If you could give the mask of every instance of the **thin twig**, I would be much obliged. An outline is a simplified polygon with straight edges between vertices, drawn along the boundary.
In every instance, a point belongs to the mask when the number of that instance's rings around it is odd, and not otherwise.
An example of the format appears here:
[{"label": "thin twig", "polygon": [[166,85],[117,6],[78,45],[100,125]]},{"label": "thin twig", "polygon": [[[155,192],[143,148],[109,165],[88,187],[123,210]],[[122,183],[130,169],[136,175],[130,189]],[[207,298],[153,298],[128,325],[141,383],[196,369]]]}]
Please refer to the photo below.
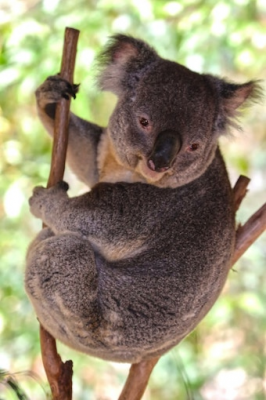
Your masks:
[{"label": "thin twig", "polygon": [[[40,338],[42,357],[44,367],[51,389],[53,400],[72,400],[72,361],[68,361],[63,363],[60,356],[57,352],[56,343],[55,339],[40,325]],[[64,172],[68,138],[68,127],[70,104],[70,100],[62,98],[57,105],[56,109],[54,133],[51,167],[47,187],[53,186],[59,181],[63,179]],[[60,76],[73,84],[73,77],[79,31],[72,28],[66,28],[65,33],[63,53],[61,67]]]},{"label": "thin twig", "polygon": [[266,229],[266,202],[260,209],[251,216],[245,224],[237,229],[236,236],[236,242],[234,255],[232,265],[232,267],[235,263],[243,254],[255,241]]},{"label": "thin twig", "polygon": [[[239,226],[236,231],[236,238],[235,251],[232,260],[231,268],[236,262],[243,254],[255,241],[266,229],[266,204],[264,204],[258,211],[253,214],[243,226]],[[247,187],[251,179],[241,175],[237,181],[233,189],[233,193],[235,206],[235,212],[239,209],[240,204],[247,192]]]},{"label": "thin twig", "polygon": [[250,180],[248,177],[241,175],[238,179],[233,189],[233,193],[235,208],[235,212],[238,210],[241,203],[247,192],[247,187],[250,181]]}]

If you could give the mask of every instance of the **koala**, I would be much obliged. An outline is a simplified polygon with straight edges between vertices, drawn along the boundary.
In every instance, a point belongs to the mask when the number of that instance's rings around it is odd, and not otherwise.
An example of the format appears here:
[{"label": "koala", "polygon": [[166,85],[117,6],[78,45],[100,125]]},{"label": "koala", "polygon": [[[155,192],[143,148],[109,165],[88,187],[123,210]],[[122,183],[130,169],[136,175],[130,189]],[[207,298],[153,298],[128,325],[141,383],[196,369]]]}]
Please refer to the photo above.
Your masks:
[{"label": "koala", "polygon": [[[235,228],[233,196],[225,165],[218,146],[218,138],[236,123],[239,107],[256,97],[258,86],[255,81],[239,84],[231,83],[214,76],[196,73],[177,63],[162,58],[146,42],[124,35],[116,35],[110,40],[100,58],[99,86],[103,90],[109,90],[117,95],[118,101],[106,128],[84,120],[71,113],[69,121],[69,138],[67,161],[79,180],[89,186],[91,190],[82,195],[70,198],[67,193],[68,185],[62,182],[50,188],[36,187],[29,201],[32,214],[43,221],[47,227],[41,231],[30,245],[27,255],[25,287],[40,322],[56,339],[77,350],[103,359],[118,362],[135,363],[162,355],[178,343],[193,330],[210,309],[221,292],[227,277],[235,244]],[[77,87],[57,76],[51,76],[36,91],[38,113],[45,128],[52,136],[56,103],[62,98],[76,97]]]}]

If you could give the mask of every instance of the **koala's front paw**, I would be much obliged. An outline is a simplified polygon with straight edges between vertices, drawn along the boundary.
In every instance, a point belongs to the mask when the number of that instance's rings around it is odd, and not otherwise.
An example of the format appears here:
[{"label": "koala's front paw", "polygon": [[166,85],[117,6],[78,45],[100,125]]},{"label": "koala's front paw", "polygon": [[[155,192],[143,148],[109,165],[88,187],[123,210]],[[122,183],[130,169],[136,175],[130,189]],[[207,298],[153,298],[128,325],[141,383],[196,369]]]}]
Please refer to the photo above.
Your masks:
[{"label": "koala's front paw", "polygon": [[50,207],[54,204],[58,203],[61,198],[67,197],[66,193],[70,186],[64,181],[60,181],[54,186],[50,188],[45,188],[41,186],[38,186],[33,189],[33,195],[29,198],[30,211],[35,217],[43,219],[45,210],[49,211]]},{"label": "koala's front paw", "polygon": [[60,75],[55,75],[47,78],[45,82],[36,90],[36,96],[38,104],[41,108],[44,108],[46,104],[53,103],[57,103],[62,97],[68,100],[71,96],[75,99],[80,85],[71,84],[67,81],[61,78]]},{"label": "koala's front paw", "polygon": [[33,215],[38,218],[41,218],[42,214],[43,204],[44,206],[45,198],[46,198],[48,189],[45,188],[41,186],[38,186],[33,189],[33,194],[30,198],[29,200],[30,210]]},{"label": "koala's front paw", "polygon": [[53,188],[55,191],[55,189],[59,189],[60,191],[60,189],[66,192],[69,190],[69,184],[66,182],[62,180],[63,181],[59,181]]}]

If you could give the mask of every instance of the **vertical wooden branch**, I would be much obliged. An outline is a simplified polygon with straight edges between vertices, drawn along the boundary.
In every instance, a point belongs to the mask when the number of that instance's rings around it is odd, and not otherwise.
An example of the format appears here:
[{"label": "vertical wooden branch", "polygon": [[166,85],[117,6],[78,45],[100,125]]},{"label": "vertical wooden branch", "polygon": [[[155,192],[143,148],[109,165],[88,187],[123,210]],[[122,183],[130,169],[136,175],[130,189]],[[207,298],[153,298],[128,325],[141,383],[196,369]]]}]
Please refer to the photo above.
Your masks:
[{"label": "vertical wooden branch", "polygon": [[[50,386],[53,400],[72,400],[72,361],[62,362],[61,358],[57,351],[55,339],[40,325],[40,338],[42,357],[44,367]],[[64,172],[68,138],[68,126],[70,105],[70,101],[62,97],[56,108],[53,146],[52,153],[51,167],[47,187],[53,186],[59,181],[63,179]],[[79,31],[72,28],[66,28],[65,33],[63,53],[61,67],[60,76],[73,84],[73,77]]]},{"label": "vertical wooden branch", "polygon": [[118,400],[137,400],[141,399],[147,386],[152,371],[159,359],[158,357],[152,359],[131,365],[128,377],[125,384],[121,394],[120,395]]},{"label": "vertical wooden branch", "polygon": [[[70,98],[68,101],[63,97],[57,105],[55,117],[54,135],[51,165],[50,173],[48,181],[48,187],[55,185],[60,180],[62,180],[64,173],[66,156],[68,137],[68,128],[70,105]],[[66,28],[65,33],[63,53],[61,64],[60,76],[73,85],[73,78],[76,55],[78,37],[79,35],[79,31],[72,28]]]}]

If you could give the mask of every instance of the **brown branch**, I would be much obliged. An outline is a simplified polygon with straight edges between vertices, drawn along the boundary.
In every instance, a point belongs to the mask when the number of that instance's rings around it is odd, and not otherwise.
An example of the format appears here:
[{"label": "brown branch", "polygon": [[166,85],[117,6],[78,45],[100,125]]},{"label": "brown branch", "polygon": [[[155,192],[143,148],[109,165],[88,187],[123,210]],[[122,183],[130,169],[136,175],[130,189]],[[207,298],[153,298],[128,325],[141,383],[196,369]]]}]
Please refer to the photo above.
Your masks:
[{"label": "brown branch", "polygon": [[145,390],[148,383],[149,378],[154,367],[158,361],[160,357],[157,357],[150,360],[141,362],[136,364],[132,364],[130,369],[129,374],[121,394],[118,400],[140,400]]},{"label": "brown branch", "polygon": [[[143,394],[147,386],[149,378],[155,365],[158,362],[159,358],[155,358],[148,361],[143,361],[137,364],[132,365],[127,379],[121,394],[118,400],[141,400]],[[266,228],[266,203],[245,223],[245,225],[237,229],[235,250],[231,266],[231,268],[247,249],[258,237]],[[233,189],[233,195],[235,207],[235,211],[237,211],[243,199],[247,192],[247,187],[250,181],[250,179],[244,176],[240,176]]]},{"label": "brown branch", "polygon": [[[40,325],[40,338],[42,357],[44,367],[50,386],[53,400],[72,400],[72,361],[67,361],[63,363],[57,351],[55,339]],[[51,166],[47,187],[53,186],[59,181],[63,179],[64,172],[68,138],[68,127],[70,104],[70,100],[62,98],[57,105],[56,109],[54,133]],[[73,77],[79,31],[72,28],[66,28],[65,33],[63,53],[61,67],[60,76],[73,84]]]},{"label": "brown branch", "polygon": [[[70,105],[70,100],[62,98],[57,105],[56,110],[54,132],[53,148],[50,173],[48,181],[48,187],[55,185],[59,181],[63,179],[64,172],[68,138],[68,128]],[[72,28],[66,28],[65,33],[64,44],[60,75],[64,79],[73,84],[73,78],[76,55],[78,37],[79,35],[79,31]]]},{"label": "brown branch", "polygon": [[72,400],[72,377],[73,373],[72,370],[73,364],[71,360],[69,360],[64,363],[61,359],[60,355],[57,353],[56,342],[54,338],[40,325],[40,337],[42,357],[44,367],[51,390],[53,400]]},{"label": "brown branch", "polygon": [[233,258],[232,267],[235,263],[243,254],[255,241],[266,229],[266,202],[260,209],[251,216],[245,224],[237,229],[236,236],[236,241],[235,250]]},{"label": "brown branch", "polygon": [[[255,241],[266,229],[266,204],[264,204],[258,211],[253,214],[243,226],[239,226],[236,231],[236,238],[235,251],[232,260],[231,268],[235,263],[243,254]],[[235,206],[235,211],[237,211],[243,199],[247,192],[247,187],[251,179],[241,175],[235,185],[233,189],[233,193]]]},{"label": "brown branch", "polygon": [[233,189],[233,193],[235,208],[235,212],[238,210],[241,203],[247,192],[247,187],[250,181],[250,179],[249,178],[242,175],[238,178],[238,179]]}]

